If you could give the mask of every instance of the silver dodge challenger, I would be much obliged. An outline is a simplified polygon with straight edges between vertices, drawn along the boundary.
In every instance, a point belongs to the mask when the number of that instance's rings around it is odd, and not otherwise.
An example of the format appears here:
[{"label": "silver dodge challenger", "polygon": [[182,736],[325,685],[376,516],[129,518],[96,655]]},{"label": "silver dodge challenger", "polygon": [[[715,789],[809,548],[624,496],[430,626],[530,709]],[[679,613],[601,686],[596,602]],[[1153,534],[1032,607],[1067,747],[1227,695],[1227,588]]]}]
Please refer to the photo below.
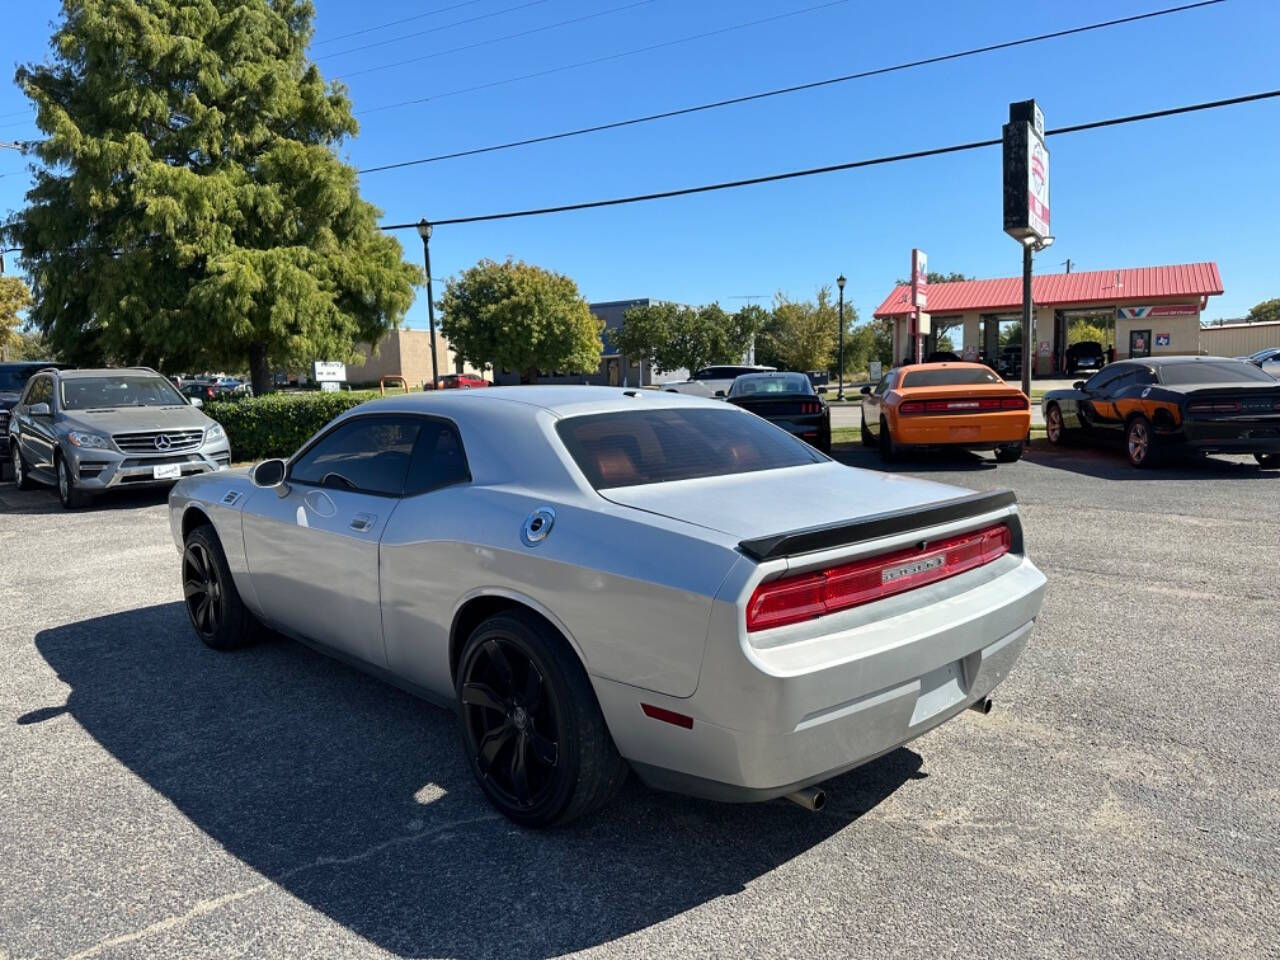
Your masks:
[{"label": "silver dodge challenger", "polygon": [[502,813],[526,826],[563,823],[605,804],[632,769],[648,785],[721,801],[760,801],[785,796],[813,809],[824,803],[821,782],[900,746],[970,707],[982,710],[1021,654],[1041,606],[1046,579],[1027,557],[1013,493],[978,493],[917,479],[845,467],[752,413],[718,402],[658,391],[544,386],[417,394],[368,402],[335,419],[290,458],[260,462],[248,473],[226,472],[182,479],[168,499],[188,612],[199,638],[215,649],[238,648],[267,628],[312,645],[457,712],[465,755],[484,793]]}]

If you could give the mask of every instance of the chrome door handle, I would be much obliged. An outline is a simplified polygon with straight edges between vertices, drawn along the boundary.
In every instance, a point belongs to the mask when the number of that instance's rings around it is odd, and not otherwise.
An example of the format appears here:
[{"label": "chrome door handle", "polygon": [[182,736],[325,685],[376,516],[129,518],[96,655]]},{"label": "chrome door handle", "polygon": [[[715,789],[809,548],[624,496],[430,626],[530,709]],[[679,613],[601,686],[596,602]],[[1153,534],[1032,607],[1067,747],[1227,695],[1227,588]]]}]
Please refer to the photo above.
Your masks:
[{"label": "chrome door handle", "polygon": [[349,525],[353,529],[362,532],[367,531],[372,525],[376,519],[376,516],[368,513],[358,513],[353,516]]}]

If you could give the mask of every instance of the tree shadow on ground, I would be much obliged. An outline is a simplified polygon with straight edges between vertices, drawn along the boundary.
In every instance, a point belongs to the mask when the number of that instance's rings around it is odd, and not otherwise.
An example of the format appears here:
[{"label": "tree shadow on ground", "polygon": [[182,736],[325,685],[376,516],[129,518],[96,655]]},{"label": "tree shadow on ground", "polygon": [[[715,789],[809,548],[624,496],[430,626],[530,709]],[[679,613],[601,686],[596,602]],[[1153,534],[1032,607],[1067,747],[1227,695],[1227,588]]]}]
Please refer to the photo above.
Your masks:
[{"label": "tree shadow on ground", "polygon": [[406,956],[541,958],[608,942],[730,893],[821,843],[921,773],[919,755],[902,748],[833,781],[829,811],[813,815],[783,801],[760,805],[721,805],[649,791],[634,780],[605,811],[559,830],[524,831],[495,815],[474,783],[459,750],[453,715],[296,644],[278,639],[232,654],[216,654],[195,640],[181,604],[174,602],[69,624],[37,634],[36,648],[71,688],[66,706],[34,703],[11,723],[36,724],[66,711],[115,757],[231,853],[294,896],[387,950]]}]

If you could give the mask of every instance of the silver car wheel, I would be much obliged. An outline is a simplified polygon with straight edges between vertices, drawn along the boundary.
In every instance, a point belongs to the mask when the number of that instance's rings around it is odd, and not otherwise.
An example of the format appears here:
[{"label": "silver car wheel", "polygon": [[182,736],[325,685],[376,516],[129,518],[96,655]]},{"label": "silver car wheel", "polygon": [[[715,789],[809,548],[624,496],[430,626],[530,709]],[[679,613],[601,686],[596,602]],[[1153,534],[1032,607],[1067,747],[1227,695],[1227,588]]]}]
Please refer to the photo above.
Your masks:
[{"label": "silver car wheel", "polygon": [[64,503],[68,502],[70,498],[70,483],[65,460],[59,460],[57,473],[59,494]]},{"label": "silver car wheel", "polygon": [[1057,444],[1061,442],[1063,430],[1063,422],[1060,409],[1056,406],[1051,406],[1047,412],[1046,417],[1046,435],[1050,443]]},{"label": "silver car wheel", "polygon": [[20,488],[23,482],[22,470],[23,470],[22,458],[15,438],[10,438],[11,452],[11,457],[14,479],[15,482]]},{"label": "silver car wheel", "polygon": [[1130,458],[1136,465],[1144,462],[1148,454],[1150,440],[1145,424],[1140,421],[1132,424],[1129,430],[1128,445]]}]

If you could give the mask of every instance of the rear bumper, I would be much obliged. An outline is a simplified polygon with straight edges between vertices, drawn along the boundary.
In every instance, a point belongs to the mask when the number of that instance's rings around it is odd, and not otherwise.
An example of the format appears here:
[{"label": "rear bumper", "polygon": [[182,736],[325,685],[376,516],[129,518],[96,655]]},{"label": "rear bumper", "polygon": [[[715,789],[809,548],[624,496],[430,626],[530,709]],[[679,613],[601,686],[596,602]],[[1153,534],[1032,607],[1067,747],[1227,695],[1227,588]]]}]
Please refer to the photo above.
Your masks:
[{"label": "rear bumper", "polygon": [[1267,419],[1200,422],[1190,420],[1184,421],[1181,433],[1181,439],[1184,446],[1191,450],[1207,453],[1280,453],[1280,417]]},{"label": "rear bumper", "polygon": [[1009,412],[954,416],[940,415],[898,416],[894,438],[901,446],[949,446],[972,447],[993,446],[1024,441],[1030,429],[1031,418],[1029,409]]},{"label": "rear bumper", "polygon": [[[710,640],[698,690],[688,699],[664,698],[628,685],[592,678],[618,748],[649,785],[724,801],[767,800],[845,772],[910,741],[951,718],[993,690],[1009,673],[1026,645],[1043,598],[1045,578],[1028,560],[1011,556],[990,566],[1001,569],[971,571],[971,588],[940,600],[942,583],[830,617],[831,634],[728,655]],[[642,701],[694,717],[689,730],[643,716]]]}]

